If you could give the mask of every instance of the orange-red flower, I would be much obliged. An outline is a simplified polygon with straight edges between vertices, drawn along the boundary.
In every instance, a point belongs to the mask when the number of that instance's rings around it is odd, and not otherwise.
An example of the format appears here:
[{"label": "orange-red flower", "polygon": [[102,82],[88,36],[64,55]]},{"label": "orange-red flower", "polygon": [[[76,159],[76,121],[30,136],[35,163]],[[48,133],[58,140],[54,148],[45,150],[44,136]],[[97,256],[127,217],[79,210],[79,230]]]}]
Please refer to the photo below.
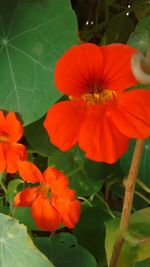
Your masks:
[{"label": "orange-red flower", "polygon": [[14,202],[14,206],[31,207],[31,214],[37,226],[42,229],[48,231],[52,231],[58,228],[62,223],[69,228],[73,228],[79,219],[80,211],[80,202],[76,198],[74,190],[69,189],[68,184],[69,186],[68,178],[60,171],[53,167],[49,167],[45,170],[43,174],[40,171],[34,164],[26,161],[21,161],[19,164],[19,173],[23,180],[32,183],[41,183],[33,187],[29,187],[18,193],[15,197]]},{"label": "orange-red flower", "polygon": [[128,148],[128,142],[130,138],[144,138],[150,135],[150,91],[142,89],[128,90],[126,89],[138,83],[137,82],[131,72],[130,62],[131,56],[137,51],[126,44],[115,44],[99,47],[93,44],[83,44],[78,46],[74,46],[63,55],[56,64],[55,75],[55,80],[56,86],[60,91],[69,96],[70,100],[57,103],[49,109],[44,125],[50,137],[52,143],[64,151],[68,150],[78,143],[80,148],[86,152],[86,157],[92,160],[101,162],[114,163]]},{"label": "orange-red flower", "polygon": [[15,173],[18,169],[18,161],[21,160],[26,160],[27,158],[27,154],[25,146],[21,144],[17,143],[22,136],[23,134],[23,129],[22,125],[18,119],[17,118],[14,112],[9,112],[5,117],[3,112],[1,110],[0,113],[0,172],[6,171],[9,173]]}]

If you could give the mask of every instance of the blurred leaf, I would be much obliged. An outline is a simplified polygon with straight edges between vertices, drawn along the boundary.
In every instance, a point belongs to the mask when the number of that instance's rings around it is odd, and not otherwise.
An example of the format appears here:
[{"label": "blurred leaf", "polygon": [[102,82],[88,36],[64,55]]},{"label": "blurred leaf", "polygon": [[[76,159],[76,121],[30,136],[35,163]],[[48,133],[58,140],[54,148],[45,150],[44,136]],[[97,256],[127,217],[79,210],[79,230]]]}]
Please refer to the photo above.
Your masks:
[{"label": "blurred leaf", "polygon": [[73,235],[66,233],[62,233],[52,238],[54,239],[46,238],[35,238],[35,242],[38,247],[46,256],[52,260],[56,267],[94,267],[98,266],[93,256],[84,248],[78,245],[76,239]]},{"label": "blurred leaf", "polygon": [[[141,194],[146,197],[147,197],[147,194],[136,185],[136,190],[135,194],[134,195],[133,205],[134,209],[138,210],[141,209],[145,208],[149,205],[147,201],[141,197],[141,195],[140,196],[136,194],[136,192],[139,192]],[[110,189],[111,193],[113,193],[115,196],[115,197],[114,201],[115,199],[117,206],[117,210],[119,209],[118,204],[118,199],[117,199],[119,196],[119,199],[123,199],[122,200],[120,208],[120,212],[122,208],[122,204],[124,196],[125,191],[124,188],[125,190],[123,183],[119,184],[118,183],[114,183],[111,187]],[[116,195],[117,197],[116,199],[116,197]]]},{"label": "blurred leaf", "polygon": [[[132,267],[134,263],[147,259],[150,257],[150,252],[149,254],[150,248],[150,208],[147,208],[136,212],[131,215],[130,223],[127,231],[124,236],[125,240],[123,244],[121,252],[118,263],[118,267]],[[119,233],[119,219],[116,219],[111,221],[107,224],[106,231],[106,239],[105,244],[108,263],[110,260],[114,244],[118,237]],[[112,242],[109,241],[112,240]]]},{"label": "blurred leaf", "polygon": [[81,216],[80,220],[74,230],[74,233],[78,240],[79,244],[88,249],[95,257],[100,263],[105,263],[106,257],[104,248],[105,236],[105,223],[110,219],[110,215],[108,215],[108,213],[102,209],[97,207],[88,207],[81,212]]},{"label": "blurred leaf", "polygon": [[22,225],[19,224],[15,219],[3,214],[0,214],[0,252],[1,250],[0,259],[0,266],[3,267],[17,267],[15,266],[24,267],[28,266],[37,267],[54,267],[54,265],[36,248],[27,232],[26,227]]},{"label": "blurred leaf", "polygon": [[[111,257],[114,245],[119,236],[119,226],[120,220],[121,219],[118,218],[114,219],[107,223],[106,227],[106,231],[105,246],[106,253],[107,259],[108,264],[109,264]],[[110,241],[111,239],[111,243]]]},{"label": "blurred leaf", "polygon": [[111,19],[105,32],[102,39],[102,44],[117,43],[126,43],[128,39],[130,34],[133,32],[134,28],[135,28],[134,23],[130,17],[126,16],[126,14],[117,14]]},{"label": "blurred leaf", "polygon": [[131,223],[129,226],[127,231],[125,235],[125,239],[130,242],[133,243],[137,243],[138,245],[138,241],[139,241],[144,238],[149,236],[150,237],[150,207],[143,209],[136,212],[132,214]]},{"label": "blurred leaf", "polygon": [[147,259],[143,261],[141,261],[133,265],[135,266],[132,267],[149,267],[150,265],[150,258],[148,259]]},{"label": "blurred leaf", "polygon": [[14,197],[17,193],[18,191],[17,189],[18,185],[22,184],[24,182],[20,179],[15,179],[11,181],[10,181],[7,187],[7,192],[6,197],[7,201],[11,204],[9,205],[12,205],[12,202]]},{"label": "blurred leaf", "polygon": [[0,3],[0,65],[1,72],[0,77],[1,82],[0,87],[1,92],[0,103],[1,109],[18,112],[21,115],[25,125],[37,120],[45,114],[49,106],[56,102],[60,98],[61,94],[60,92],[54,89],[53,74],[55,64],[58,59],[69,47],[78,42],[76,18],[71,8],[69,0],[57,0],[53,1],[49,0],[33,0],[17,0],[13,1],[9,0],[2,0]]},{"label": "blurred leaf", "polygon": [[[150,186],[150,163],[149,165],[150,159],[150,138],[148,138],[145,142],[144,149],[141,162],[138,176],[143,182],[149,186]],[[122,156],[120,161],[121,163],[122,168],[125,174],[127,175],[129,170],[133,153],[135,144],[135,140],[132,140],[130,144],[130,146],[127,152]]]},{"label": "blurred leaf", "polygon": [[2,197],[0,200],[0,213],[5,213],[3,214],[9,215],[10,213],[10,207],[8,205],[4,205],[4,201]]},{"label": "blurred leaf", "polygon": [[148,44],[150,36],[150,16],[148,16],[146,17],[138,23],[136,27],[134,32],[131,35],[128,41],[129,44],[133,47],[140,50],[141,52],[145,53],[147,49]]},{"label": "blurred leaf", "polygon": [[80,196],[89,196],[96,192],[100,190],[103,184],[104,179],[108,176],[113,174],[117,172],[119,167],[119,163],[113,164],[115,165],[110,165],[102,163],[100,163],[88,160],[84,155],[84,152],[79,149],[78,147],[74,147],[74,148],[66,152],[59,151],[56,147],[55,151],[52,151],[51,155],[48,160],[48,163],[50,166],[53,165],[57,168],[63,171],[69,178],[70,182],[70,186],[78,192],[76,193]]},{"label": "blurred leaf", "polygon": [[136,16],[138,20],[140,20],[146,16],[150,14],[150,4],[149,0],[133,0],[132,5],[132,9],[133,9]]},{"label": "blurred leaf", "polygon": [[14,209],[13,207],[12,214],[13,212],[13,217],[17,219],[18,221],[19,219],[19,223],[23,224],[28,227],[28,230],[36,230],[41,231],[35,224],[33,220],[30,212],[30,208],[26,207],[15,207]]},{"label": "blurred leaf", "polygon": [[41,155],[46,157],[47,156],[51,155],[52,151],[55,147],[51,144],[47,133],[43,126],[43,122],[45,118],[45,117],[29,125],[24,128],[24,134],[28,142],[33,150],[33,152],[36,152]]}]

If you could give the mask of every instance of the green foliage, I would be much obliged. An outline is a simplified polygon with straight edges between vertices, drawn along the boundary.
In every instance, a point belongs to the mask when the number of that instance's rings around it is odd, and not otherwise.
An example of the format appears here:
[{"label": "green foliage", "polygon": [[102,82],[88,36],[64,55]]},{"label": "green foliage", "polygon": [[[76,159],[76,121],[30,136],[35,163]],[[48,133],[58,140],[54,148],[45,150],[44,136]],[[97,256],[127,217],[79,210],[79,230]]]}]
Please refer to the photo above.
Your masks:
[{"label": "green foliage", "polygon": [[0,103],[1,109],[9,110],[18,112],[21,116],[25,125],[35,121],[41,117],[47,111],[48,107],[60,98],[61,94],[55,89],[53,79],[54,66],[60,55],[72,45],[77,43],[77,26],[76,19],[72,10],[71,10],[69,1],[67,0],[62,1],[58,0],[53,1],[49,0],[38,1],[26,0],[17,0],[13,1],[9,0],[2,0],[0,3],[0,70],[1,68],[0,78],[1,82],[0,87],[1,92]]},{"label": "green foliage", "polygon": [[26,227],[18,223],[15,219],[1,213],[0,216],[0,252],[1,250],[0,257],[0,266],[3,267],[18,267],[16,266],[23,267],[29,266],[36,267],[54,267],[54,265],[36,248],[27,232]]},{"label": "green foliage", "polygon": [[49,238],[36,238],[35,241],[36,244],[39,248],[46,256],[52,260],[56,267],[94,267],[98,266],[93,256],[84,248],[79,245],[78,244],[75,237],[73,235],[65,233],[62,233],[51,239]]},{"label": "green foliage", "polygon": [[102,186],[103,182],[102,179],[101,172],[103,172],[103,166],[94,162],[91,162],[84,158],[83,152],[81,151],[76,147],[64,153],[57,149],[56,152],[52,153],[48,160],[50,166],[53,165],[57,168],[63,171],[68,177],[70,181],[70,186],[74,189],[75,189],[78,195],[81,196],[89,196],[94,193],[100,190]]},{"label": "green foliage", "polygon": [[17,219],[19,222],[20,223],[25,225],[28,229],[29,230],[36,230],[41,231],[38,227],[37,228],[31,216],[30,209],[31,208],[25,207],[15,207],[12,211],[13,217]]},{"label": "green foliage", "polygon": [[76,227],[74,231],[74,233],[78,240],[79,244],[88,249],[95,257],[98,261],[100,263],[104,264],[105,262],[105,252],[104,248],[105,232],[105,224],[110,218],[110,216],[105,210],[98,207],[88,207],[84,209],[83,209],[80,220]]},{"label": "green foliage", "polygon": [[[150,236],[150,208],[146,208],[146,209],[141,210],[134,213],[131,216],[129,227],[127,231],[124,236],[125,240],[125,241],[122,248],[120,256],[119,255],[118,267],[131,267],[137,262],[139,262],[149,258],[150,254],[149,255],[150,247],[150,241],[148,237]],[[110,260],[113,248],[115,242],[118,238],[119,234],[118,225],[119,227],[119,219],[118,219],[110,221],[107,225],[106,230],[106,240],[105,244],[108,263]],[[112,242],[109,241],[112,240]]]},{"label": "green foliage", "polygon": [[121,43],[125,43],[127,41],[130,34],[131,33],[133,32],[134,28],[134,23],[132,19],[124,14],[120,13],[122,14],[118,14],[111,19],[105,32],[102,39],[102,44],[117,43],[117,42]]},{"label": "green foliage", "polygon": [[135,48],[140,50],[141,52],[145,53],[148,45],[148,43],[150,36],[150,16],[148,16],[146,17],[138,23],[136,27],[134,32],[131,35],[128,41],[129,44]]},{"label": "green foliage", "polygon": [[[150,171],[150,163],[149,165],[150,159],[150,138],[148,138],[145,142],[143,154],[140,166],[140,168],[138,176],[143,182],[149,186],[150,186],[150,181],[149,177]],[[129,150],[128,150],[126,154],[124,154],[121,158],[121,165],[126,175],[128,175],[127,174],[129,170],[133,153],[135,145],[135,140],[132,140],[130,144]]]},{"label": "green foliage", "polygon": [[141,20],[142,19],[146,16],[150,14],[150,11],[149,0],[133,0],[133,4],[132,2],[133,6],[134,12],[138,20]]},{"label": "green foliage", "polygon": [[24,128],[24,134],[28,142],[31,147],[31,153],[32,151],[46,157],[50,155],[51,155],[53,147],[52,143],[51,145],[50,143],[48,135],[46,131],[43,126],[43,122],[45,118],[45,117],[29,125]]},{"label": "green foliage", "polygon": [[134,264],[134,266],[132,267],[149,267],[150,265],[150,259],[146,259],[146,260],[138,262],[139,263]]},{"label": "green foliage", "polygon": [[14,196],[17,194],[18,191],[17,188],[21,183],[22,185],[23,181],[19,179],[13,179],[15,180],[11,180],[8,185],[7,188],[6,198],[12,207],[12,204]]},{"label": "green foliage", "polygon": [[104,179],[109,176],[116,174],[118,172],[119,164],[120,163],[118,163],[111,165],[103,163],[100,163],[88,160],[84,155],[84,152],[79,149],[78,147],[74,147],[74,148],[64,153],[57,149],[56,150],[51,152],[51,155],[48,160],[50,166],[53,165],[57,168],[63,171],[69,178],[70,182],[70,186],[78,192],[76,193],[80,196],[89,196],[99,191],[102,187]]}]

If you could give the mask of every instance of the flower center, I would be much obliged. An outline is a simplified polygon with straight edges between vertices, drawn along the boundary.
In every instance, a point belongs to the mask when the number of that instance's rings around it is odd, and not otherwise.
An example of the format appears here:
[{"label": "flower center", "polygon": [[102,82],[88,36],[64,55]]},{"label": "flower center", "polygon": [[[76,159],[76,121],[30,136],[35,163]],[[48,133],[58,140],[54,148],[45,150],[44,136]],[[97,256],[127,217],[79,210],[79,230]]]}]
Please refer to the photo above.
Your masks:
[{"label": "flower center", "polygon": [[47,183],[43,183],[40,187],[41,188],[37,191],[39,191],[47,197],[50,198],[51,196],[51,192],[50,187]]},{"label": "flower center", "polygon": [[119,91],[111,90],[104,90],[98,91],[97,87],[92,93],[88,93],[80,96],[74,97],[70,96],[69,98],[76,101],[77,99],[77,101],[82,99],[85,102],[90,105],[94,105],[99,103],[103,104],[113,100],[117,98],[119,95],[120,94]]},{"label": "flower center", "polygon": [[102,91],[98,93],[99,92],[95,92],[92,94],[89,93],[82,96],[82,97],[84,100],[85,101],[90,104],[94,104],[92,105],[99,103],[104,103],[114,99],[116,96],[117,98],[118,92],[114,90],[102,90]]}]

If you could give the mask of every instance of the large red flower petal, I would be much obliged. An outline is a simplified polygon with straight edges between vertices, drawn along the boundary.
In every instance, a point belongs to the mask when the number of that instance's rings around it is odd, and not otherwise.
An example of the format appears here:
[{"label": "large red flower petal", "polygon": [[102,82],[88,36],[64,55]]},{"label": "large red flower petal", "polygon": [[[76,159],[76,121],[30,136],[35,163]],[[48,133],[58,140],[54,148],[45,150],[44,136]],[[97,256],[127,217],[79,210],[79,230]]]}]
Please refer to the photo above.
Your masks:
[{"label": "large red flower petal", "polygon": [[43,182],[43,178],[42,174],[38,168],[32,163],[27,161],[20,161],[18,165],[18,170],[19,174],[24,181],[27,181],[32,183]]},{"label": "large red flower petal", "polygon": [[56,104],[50,108],[47,114],[46,118],[44,122],[44,126],[48,133],[52,143],[58,147],[63,151],[65,151],[73,147],[78,141],[78,136],[80,128],[85,118],[86,114],[86,109],[85,105],[81,102],[69,101],[64,101]]},{"label": "large red flower petal", "polygon": [[117,106],[111,110],[110,111],[110,115],[113,121],[113,122],[120,131],[125,135],[131,138],[144,138],[149,136],[150,134],[150,90],[138,89],[136,90],[132,90],[124,93],[120,95]]},{"label": "large red flower petal", "polygon": [[99,48],[103,51],[104,57],[104,63],[103,78],[103,89],[120,90],[128,88],[136,84],[137,84],[137,82],[132,73],[130,64],[131,58],[131,56],[138,51],[134,49],[128,45],[124,44],[110,44],[112,45],[103,46]]},{"label": "large red flower petal", "polygon": [[55,74],[55,79],[56,87],[62,92],[67,95],[78,96],[82,94],[88,93],[89,91],[93,90],[94,85],[101,84],[101,79],[103,68],[103,54],[97,45],[89,43],[83,44],[76,46],[74,46],[65,53],[58,61],[56,65]]},{"label": "large red flower petal", "polygon": [[8,136],[9,134],[9,139],[14,142],[16,142],[22,137],[23,133],[23,127],[19,120],[17,118],[14,112],[9,112],[6,116],[6,129]]},{"label": "large red flower petal", "polygon": [[100,105],[96,105],[98,106],[93,107],[93,111],[89,112],[89,113],[86,120],[81,129],[79,139],[79,144],[80,148],[84,150],[86,153],[86,157],[92,160],[100,162],[113,163],[119,159],[123,153],[125,153],[128,148],[128,138],[123,135],[114,125],[109,117],[108,118],[106,114],[107,109],[106,108]]},{"label": "large red flower petal", "polygon": [[62,194],[63,191],[68,187],[69,183],[68,178],[60,171],[53,167],[48,167],[44,172],[43,174],[44,180],[47,184],[48,183],[51,189],[53,194],[57,194],[58,195]]},{"label": "large red flower petal", "polygon": [[0,173],[4,171],[5,171],[6,167],[6,160],[5,153],[6,149],[10,146],[6,146],[8,145],[4,142],[0,142]]},{"label": "large red flower petal", "polygon": [[7,172],[10,173],[14,173],[18,171],[18,164],[20,160],[26,160],[27,158],[27,152],[25,146],[21,144],[9,143],[8,142],[7,148],[5,150],[5,155],[7,164],[6,169]]},{"label": "large red flower petal", "polygon": [[14,199],[14,206],[29,207],[30,207],[33,202],[36,198],[37,197],[37,193],[38,187],[32,187],[34,188],[29,187],[31,188],[27,188],[23,190],[16,195]]},{"label": "large red flower petal", "polygon": [[67,191],[74,191],[69,189],[67,190],[66,191],[66,197],[57,197],[57,198],[53,200],[53,204],[59,213],[61,214],[64,225],[70,228],[74,228],[75,224],[78,222],[80,215],[80,201],[76,200],[75,198],[71,200],[70,198],[67,198]]},{"label": "large red flower petal", "polygon": [[61,225],[62,221],[60,214],[57,212],[55,208],[51,205],[49,200],[43,197],[38,197],[33,203],[31,209],[31,213],[34,220],[37,226],[43,230],[48,231],[52,231],[56,229]]}]

